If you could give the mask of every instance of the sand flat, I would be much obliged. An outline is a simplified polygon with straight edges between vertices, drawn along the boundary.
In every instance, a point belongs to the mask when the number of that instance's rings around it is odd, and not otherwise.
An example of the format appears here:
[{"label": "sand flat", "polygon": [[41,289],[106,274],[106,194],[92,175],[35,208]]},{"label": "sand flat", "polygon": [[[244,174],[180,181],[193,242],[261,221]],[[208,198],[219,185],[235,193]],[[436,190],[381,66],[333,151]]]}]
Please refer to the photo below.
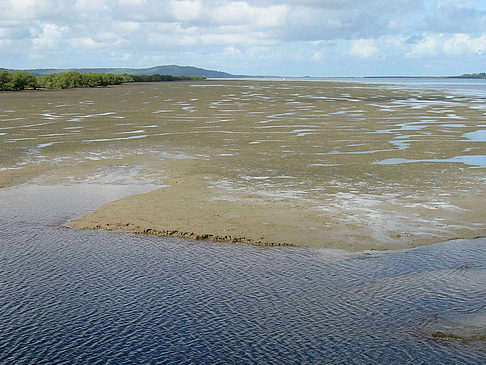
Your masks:
[{"label": "sand flat", "polygon": [[[293,198],[281,198],[243,190],[227,192],[221,197],[221,190],[212,188],[203,177],[179,174],[178,179],[167,179],[168,186],[150,192],[129,197],[106,204],[94,212],[69,223],[72,227],[94,229],[125,230],[130,232],[208,240],[240,242],[258,245],[284,245],[342,249],[350,251],[359,251],[367,249],[399,249],[434,243],[458,237],[469,238],[485,235],[483,203],[467,195],[459,200],[460,206],[443,207],[427,206],[429,200],[415,200],[410,206],[399,200],[394,203],[383,201],[381,196],[367,196],[360,202],[359,193],[351,199],[343,197],[339,204],[351,203],[353,207],[335,207],[328,212],[326,208],[337,203],[331,200],[322,201]],[[367,200],[372,200],[371,207],[366,208]]]},{"label": "sand flat", "polygon": [[29,182],[52,184],[91,180],[123,183],[125,178],[162,185],[160,189],[107,204],[91,214],[71,222],[73,227],[115,229],[186,237],[262,244],[341,248],[348,250],[406,248],[457,238],[486,236],[486,220],[484,210],[486,167],[484,161],[486,142],[480,138],[486,128],[478,97],[451,96],[443,92],[348,83],[247,80],[141,84],[101,89],[86,89],[2,94],[13,111],[0,124],[0,137],[3,147],[0,169],[0,187]]}]

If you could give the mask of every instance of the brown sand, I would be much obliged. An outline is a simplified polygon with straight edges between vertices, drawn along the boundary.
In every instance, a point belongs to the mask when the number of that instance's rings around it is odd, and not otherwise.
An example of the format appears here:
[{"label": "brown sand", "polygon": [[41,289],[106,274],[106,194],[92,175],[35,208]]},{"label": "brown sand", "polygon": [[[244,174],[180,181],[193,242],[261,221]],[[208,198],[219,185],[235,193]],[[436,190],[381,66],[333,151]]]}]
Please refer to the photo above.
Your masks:
[{"label": "brown sand", "polygon": [[[319,201],[290,197],[283,198],[278,194],[269,196],[262,191],[250,191],[246,189],[226,189],[216,186],[205,176],[194,175],[196,167],[180,163],[166,163],[166,168],[174,172],[175,177],[165,179],[167,186],[148,193],[132,196],[106,204],[94,212],[70,222],[71,227],[89,229],[125,230],[129,232],[203,240],[241,242],[256,245],[283,245],[341,249],[349,251],[359,251],[369,249],[401,249],[434,243],[455,238],[473,238],[486,235],[483,202],[469,195],[457,197],[459,206],[448,207],[430,206],[428,197],[405,200],[389,201],[386,197],[375,195],[361,199],[359,194],[351,198],[352,207],[337,207],[327,212],[321,208],[335,204],[332,199]],[[378,219],[369,218],[378,214]]]},{"label": "brown sand", "polygon": [[133,196],[105,205],[95,212],[72,222],[73,227],[86,228],[123,229],[128,231],[204,239],[239,241],[255,244],[290,245],[339,248],[348,250],[405,248],[456,238],[468,238],[486,235],[486,219],[484,211],[486,169],[479,165],[460,163],[462,157],[486,156],[486,142],[469,138],[466,134],[486,130],[482,98],[452,95],[434,91],[393,89],[372,85],[318,82],[208,81],[204,82],[140,84],[100,89],[82,89],[2,94],[0,113],[0,187],[29,182],[45,184],[70,183],[92,181],[114,183],[155,183],[167,186],[150,193]]}]

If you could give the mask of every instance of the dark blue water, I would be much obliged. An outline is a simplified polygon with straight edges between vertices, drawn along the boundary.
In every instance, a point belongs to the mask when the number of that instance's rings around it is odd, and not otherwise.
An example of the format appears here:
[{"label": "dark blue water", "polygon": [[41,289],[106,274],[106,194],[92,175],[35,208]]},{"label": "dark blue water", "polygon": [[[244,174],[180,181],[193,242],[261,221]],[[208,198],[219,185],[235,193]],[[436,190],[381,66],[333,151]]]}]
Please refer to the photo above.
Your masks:
[{"label": "dark blue water", "polygon": [[338,251],[286,248],[254,247],[241,244],[209,243],[114,232],[73,230],[64,226],[65,222],[115,197],[135,192],[127,187],[76,185],[52,187],[24,186],[0,191],[0,364],[44,364],[67,363],[94,364],[207,363],[354,363],[358,364],[375,363],[486,363],[486,239],[460,240],[404,251],[348,253]]}]

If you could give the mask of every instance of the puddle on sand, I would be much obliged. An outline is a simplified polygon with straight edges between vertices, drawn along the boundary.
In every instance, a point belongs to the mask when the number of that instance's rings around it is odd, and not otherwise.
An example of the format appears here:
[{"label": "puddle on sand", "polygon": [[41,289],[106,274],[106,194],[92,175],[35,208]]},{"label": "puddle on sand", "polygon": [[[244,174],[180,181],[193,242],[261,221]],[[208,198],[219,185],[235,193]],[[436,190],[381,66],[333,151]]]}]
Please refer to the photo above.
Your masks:
[{"label": "puddle on sand", "polygon": [[391,165],[413,163],[459,163],[480,168],[486,168],[486,155],[465,155],[463,156],[457,156],[447,159],[415,159],[415,160],[399,158],[392,158],[379,161],[375,162],[375,164],[382,165]]},{"label": "puddle on sand", "polygon": [[473,132],[465,133],[464,136],[465,137],[472,141],[479,142],[486,142],[486,129],[484,130],[478,130]]}]

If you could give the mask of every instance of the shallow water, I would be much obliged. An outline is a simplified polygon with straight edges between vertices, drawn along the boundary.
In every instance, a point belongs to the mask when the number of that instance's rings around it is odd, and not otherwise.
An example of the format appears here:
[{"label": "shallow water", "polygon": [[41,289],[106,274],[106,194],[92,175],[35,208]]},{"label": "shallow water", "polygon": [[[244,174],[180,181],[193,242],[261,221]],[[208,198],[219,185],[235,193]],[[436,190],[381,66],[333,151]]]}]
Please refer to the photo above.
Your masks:
[{"label": "shallow water", "polygon": [[[73,230],[64,226],[65,222],[90,210],[107,201],[152,188],[128,185],[75,184],[66,186],[38,186],[26,185],[0,190],[0,363],[84,363],[88,364],[177,363],[465,363],[476,364],[486,362],[485,332],[486,262],[486,239],[461,240],[401,251],[347,253],[335,250],[260,247],[171,239],[114,232]],[[453,336],[441,338],[448,330]]]}]

